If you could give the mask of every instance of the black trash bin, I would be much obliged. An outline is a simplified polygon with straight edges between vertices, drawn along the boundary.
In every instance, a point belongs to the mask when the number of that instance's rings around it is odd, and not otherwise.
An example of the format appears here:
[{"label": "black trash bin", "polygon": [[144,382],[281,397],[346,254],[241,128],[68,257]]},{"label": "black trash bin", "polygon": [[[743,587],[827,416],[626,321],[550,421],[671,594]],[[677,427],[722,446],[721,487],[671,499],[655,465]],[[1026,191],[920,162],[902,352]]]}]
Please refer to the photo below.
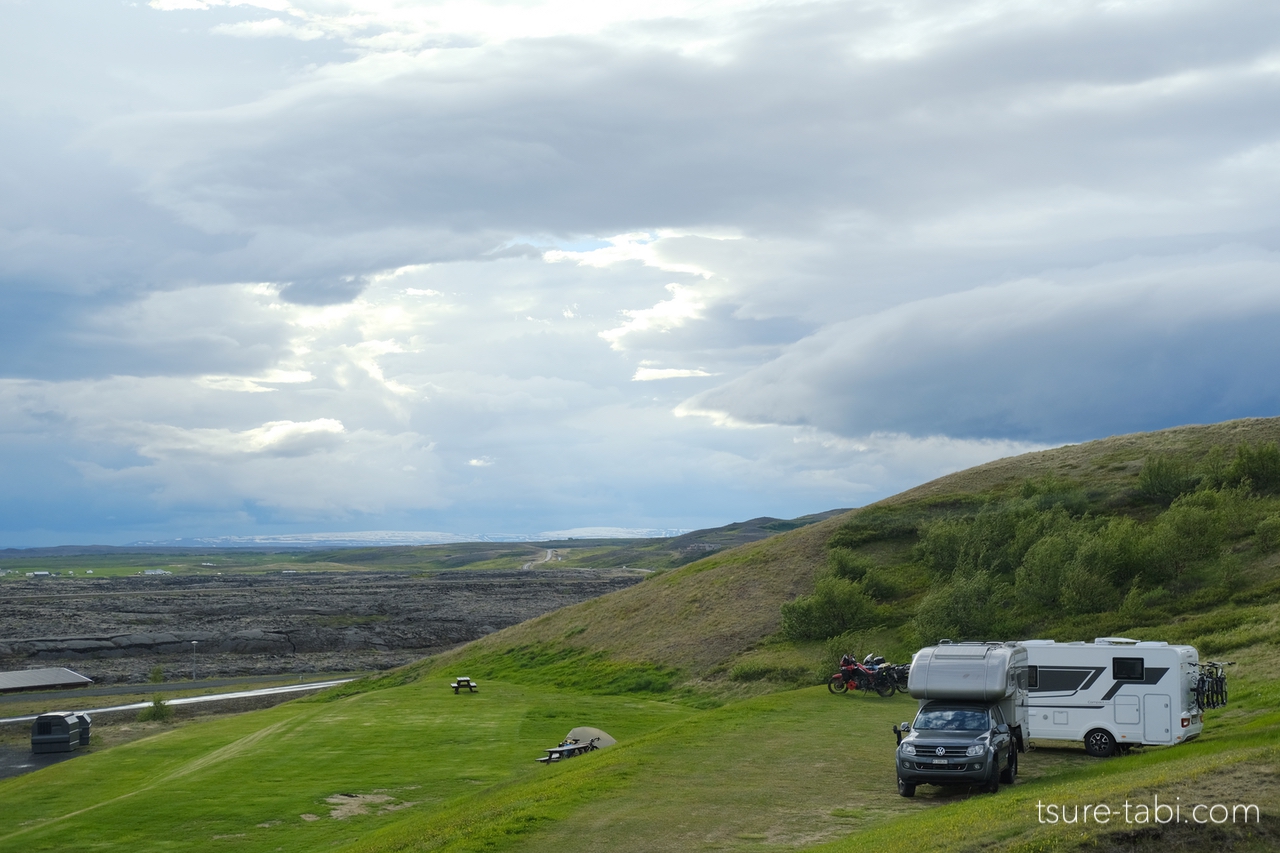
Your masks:
[{"label": "black trash bin", "polygon": [[75,714],[63,712],[55,712],[39,715],[32,725],[31,744],[33,754],[68,752],[72,751],[80,745],[80,720]]}]

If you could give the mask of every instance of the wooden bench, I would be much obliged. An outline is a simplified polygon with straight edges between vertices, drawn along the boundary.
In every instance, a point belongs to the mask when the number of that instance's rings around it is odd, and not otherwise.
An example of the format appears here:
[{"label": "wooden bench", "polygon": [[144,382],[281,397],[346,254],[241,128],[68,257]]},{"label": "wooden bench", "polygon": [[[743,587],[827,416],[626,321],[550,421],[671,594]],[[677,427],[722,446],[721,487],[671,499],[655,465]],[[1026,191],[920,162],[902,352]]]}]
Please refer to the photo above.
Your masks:
[{"label": "wooden bench", "polygon": [[459,694],[461,689],[466,689],[470,692],[475,692],[478,688],[478,684],[467,677],[458,677],[455,682],[450,684],[455,694]]}]

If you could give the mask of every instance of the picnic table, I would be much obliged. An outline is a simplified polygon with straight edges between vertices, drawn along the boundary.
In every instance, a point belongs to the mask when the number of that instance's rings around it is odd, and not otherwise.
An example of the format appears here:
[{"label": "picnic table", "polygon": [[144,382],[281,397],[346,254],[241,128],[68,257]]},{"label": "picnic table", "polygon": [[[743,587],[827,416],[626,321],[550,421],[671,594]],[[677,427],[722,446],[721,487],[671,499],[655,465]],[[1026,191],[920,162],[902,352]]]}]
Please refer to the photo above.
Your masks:
[{"label": "picnic table", "polygon": [[596,743],[597,739],[594,738],[586,742],[566,742],[546,750],[547,756],[536,758],[535,761],[542,763],[552,763],[587,752],[595,750],[599,748]]},{"label": "picnic table", "polygon": [[475,692],[478,688],[478,684],[468,677],[459,677],[454,681],[450,685],[455,694],[459,693],[461,689],[466,689],[470,692]]}]

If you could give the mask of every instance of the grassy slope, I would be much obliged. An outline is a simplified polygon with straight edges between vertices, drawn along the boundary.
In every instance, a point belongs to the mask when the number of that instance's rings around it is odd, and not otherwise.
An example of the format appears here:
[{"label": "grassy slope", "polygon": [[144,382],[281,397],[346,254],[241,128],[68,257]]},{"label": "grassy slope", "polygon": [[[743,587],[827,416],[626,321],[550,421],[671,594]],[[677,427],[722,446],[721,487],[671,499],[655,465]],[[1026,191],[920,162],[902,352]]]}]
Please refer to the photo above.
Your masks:
[{"label": "grassy slope", "polygon": [[[533,620],[370,684],[349,688],[331,703],[311,700],[214,724],[204,724],[57,766],[40,774],[0,784],[0,850],[67,849],[93,839],[99,849],[200,849],[216,835],[232,850],[311,850],[323,845],[370,851],[409,849],[778,849],[833,840],[835,847],[950,849],[1058,849],[1097,839],[1098,832],[1051,830],[1034,824],[1034,801],[1042,796],[1083,803],[1185,790],[1264,804],[1264,813],[1277,814],[1275,777],[1280,730],[1276,636],[1280,607],[1269,598],[1144,629],[1147,634],[1194,640],[1236,630],[1246,610],[1256,630],[1233,643],[1241,666],[1230,710],[1210,713],[1208,733],[1200,743],[1109,762],[1088,761],[1077,751],[1042,751],[1025,757],[1024,783],[993,798],[929,791],[911,802],[893,795],[888,724],[909,715],[912,702],[829,696],[820,687],[761,696],[698,712],[689,701],[652,701],[644,697],[688,699],[777,630],[781,603],[810,590],[824,563],[826,541],[846,518],[835,518],[654,576],[635,587]],[[1175,445],[1193,450],[1236,440],[1270,440],[1280,433],[1278,421],[1252,421],[1114,439],[1002,461],[935,481],[885,503],[1003,487],[1047,471],[1074,476],[1091,488],[1118,495],[1133,487],[1142,457]],[[533,766],[529,758],[576,724],[597,724],[622,738],[620,746],[551,768]],[[303,822],[300,813],[326,814],[325,798],[340,792],[381,793],[419,805],[383,815]],[[442,688],[440,677],[475,665],[497,674],[506,661],[511,684],[487,684],[483,694],[458,700]],[[663,678],[692,685],[682,693],[662,693]],[[1262,850],[1275,839],[1235,838]],[[196,827],[189,837],[172,837],[176,826]],[[67,816],[101,801],[92,812]]]},{"label": "grassy slope", "polygon": [[652,576],[636,586],[554,612],[488,636],[440,659],[446,663],[488,652],[534,643],[552,643],[580,649],[604,650],[619,660],[648,662],[678,668],[692,678],[705,677],[778,630],[781,603],[812,589],[815,577],[825,562],[825,542],[844,516],[839,516],[798,530],[708,557],[682,568]]},{"label": "grassy slope", "polygon": [[925,498],[961,493],[976,493],[1004,487],[1047,474],[1055,474],[1082,481],[1091,487],[1118,492],[1134,487],[1144,459],[1150,456],[1179,453],[1201,456],[1215,445],[1222,445],[1230,451],[1243,442],[1259,443],[1280,440],[1280,418],[1252,418],[1207,425],[1189,425],[1155,432],[1124,435],[1001,459],[936,479],[881,501],[879,505],[898,505]]}]

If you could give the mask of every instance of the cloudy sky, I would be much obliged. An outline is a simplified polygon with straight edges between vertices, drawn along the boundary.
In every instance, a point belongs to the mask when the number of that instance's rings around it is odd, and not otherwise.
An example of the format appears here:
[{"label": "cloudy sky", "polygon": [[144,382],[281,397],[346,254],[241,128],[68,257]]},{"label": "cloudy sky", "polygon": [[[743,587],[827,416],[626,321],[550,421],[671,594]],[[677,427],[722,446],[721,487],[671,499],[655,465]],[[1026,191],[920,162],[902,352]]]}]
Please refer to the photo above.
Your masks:
[{"label": "cloudy sky", "polygon": [[1280,7],[1255,0],[760,2],[591,0],[0,0],[0,546],[364,531],[533,533],[595,527],[692,528],[863,504],[947,472],[1024,450],[1182,424],[1280,413]]}]

